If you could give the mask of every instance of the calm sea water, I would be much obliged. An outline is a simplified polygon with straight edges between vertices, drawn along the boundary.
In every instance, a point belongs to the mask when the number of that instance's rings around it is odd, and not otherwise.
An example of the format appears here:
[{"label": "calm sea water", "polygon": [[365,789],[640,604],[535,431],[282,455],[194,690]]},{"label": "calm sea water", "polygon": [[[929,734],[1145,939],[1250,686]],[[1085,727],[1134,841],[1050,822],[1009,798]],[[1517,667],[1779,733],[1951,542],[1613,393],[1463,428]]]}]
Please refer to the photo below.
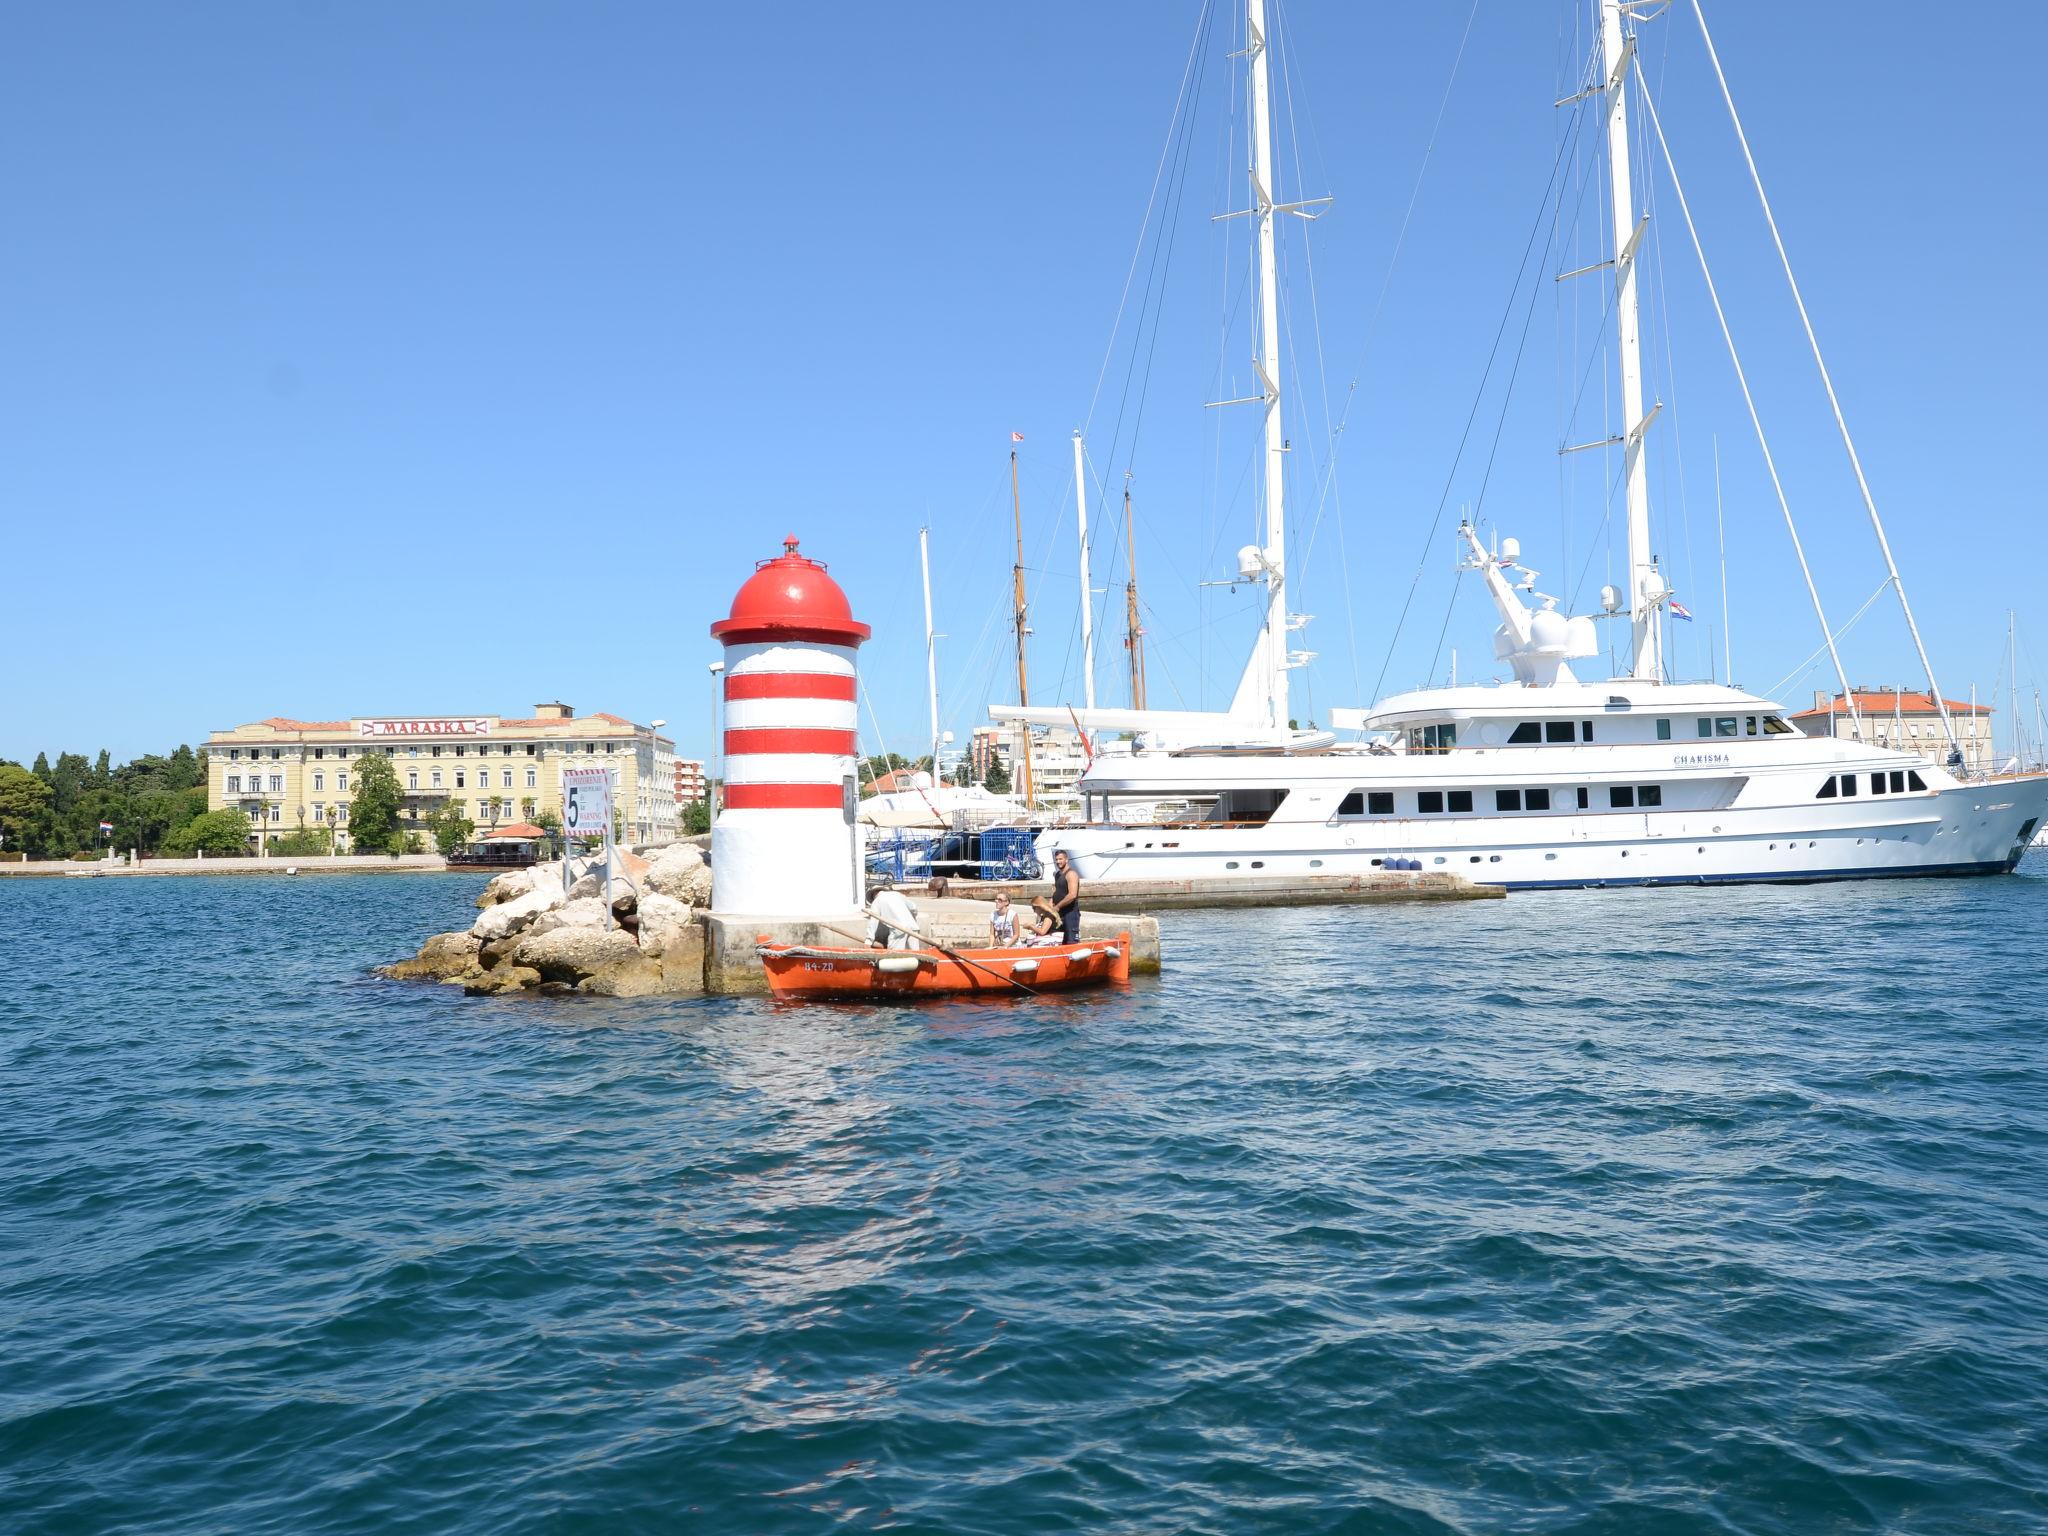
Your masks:
[{"label": "calm sea water", "polygon": [[480,877],[0,881],[0,1529],[16,1533],[733,1531],[2012,1532],[2048,1529],[2048,858],[2009,878],[1808,888],[1525,894],[1479,906],[1174,915],[1166,976],[1119,996],[1034,1004],[823,1011],[732,1001],[473,1000],[364,973],[467,917]]}]

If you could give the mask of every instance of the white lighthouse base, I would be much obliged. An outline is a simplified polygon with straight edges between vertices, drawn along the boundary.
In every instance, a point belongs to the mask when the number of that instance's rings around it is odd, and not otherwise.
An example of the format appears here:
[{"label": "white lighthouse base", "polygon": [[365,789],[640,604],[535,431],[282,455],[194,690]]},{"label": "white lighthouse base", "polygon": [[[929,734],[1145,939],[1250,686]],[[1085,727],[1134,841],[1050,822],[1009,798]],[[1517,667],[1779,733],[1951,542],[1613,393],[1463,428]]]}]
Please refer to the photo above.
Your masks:
[{"label": "white lighthouse base", "polygon": [[864,906],[862,828],[848,825],[839,810],[726,810],[720,814],[712,833],[713,912],[791,919],[857,918]]}]

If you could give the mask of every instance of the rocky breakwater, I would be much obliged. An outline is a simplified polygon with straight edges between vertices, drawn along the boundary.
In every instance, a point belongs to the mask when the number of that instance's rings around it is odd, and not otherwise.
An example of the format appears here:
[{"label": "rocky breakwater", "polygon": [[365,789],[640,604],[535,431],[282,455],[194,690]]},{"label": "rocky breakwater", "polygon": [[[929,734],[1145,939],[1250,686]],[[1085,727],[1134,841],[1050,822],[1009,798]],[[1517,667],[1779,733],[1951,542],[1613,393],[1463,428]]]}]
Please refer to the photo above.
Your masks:
[{"label": "rocky breakwater", "polygon": [[571,865],[567,890],[560,862],[545,863],[493,877],[476,902],[481,912],[469,929],[430,936],[415,957],[379,969],[388,978],[460,984],[471,996],[532,991],[628,997],[702,992],[704,985],[704,926],[699,915],[709,905],[712,875],[701,848],[677,843],[644,858],[620,849],[615,854],[608,922],[603,867],[581,861]]}]

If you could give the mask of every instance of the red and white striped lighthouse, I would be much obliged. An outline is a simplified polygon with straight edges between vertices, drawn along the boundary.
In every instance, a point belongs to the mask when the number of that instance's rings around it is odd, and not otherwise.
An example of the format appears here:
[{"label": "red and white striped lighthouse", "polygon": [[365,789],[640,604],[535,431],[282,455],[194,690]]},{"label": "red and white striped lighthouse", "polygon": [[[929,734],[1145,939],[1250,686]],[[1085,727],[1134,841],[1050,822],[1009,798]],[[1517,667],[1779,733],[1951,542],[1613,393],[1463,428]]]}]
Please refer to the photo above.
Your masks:
[{"label": "red and white striped lighthouse", "polygon": [[872,631],[852,618],[847,598],[821,563],[802,556],[792,534],[781,557],[762,561],[734,598],[729,615],[709,630],[726,647],[723,678],[725,783],[723,807],[713,829],[714,912],[801,918],[858,912],[863,900],[860,832],[855,823],[857,735],[856,650]]}]

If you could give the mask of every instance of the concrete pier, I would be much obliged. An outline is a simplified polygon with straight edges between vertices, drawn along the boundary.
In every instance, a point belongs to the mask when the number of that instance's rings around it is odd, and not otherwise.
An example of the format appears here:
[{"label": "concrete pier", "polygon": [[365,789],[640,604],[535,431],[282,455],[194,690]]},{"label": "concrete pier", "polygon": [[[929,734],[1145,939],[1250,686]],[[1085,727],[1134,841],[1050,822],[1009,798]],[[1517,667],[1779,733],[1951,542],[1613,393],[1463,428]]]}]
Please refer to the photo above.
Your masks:
[{"label": "concrete pier", "polygon": [[[1479,884],[1453,873],[1381,871],[1369,874],[1289,877],[1230,877],[1167,881],[1086,881],[1083,886],[1082,905],[1091,912],[1128,913],[1157,910],[1411,901],[1451,901],[1497,899],[1507,895],[1503,886]],[[1047,879],[1025,881],[951,880],[948,895],[986,901],[999,892],[1009,893],[1014,904],[1047,894]],[[913,886],[903,887],[915,899]]]}]

